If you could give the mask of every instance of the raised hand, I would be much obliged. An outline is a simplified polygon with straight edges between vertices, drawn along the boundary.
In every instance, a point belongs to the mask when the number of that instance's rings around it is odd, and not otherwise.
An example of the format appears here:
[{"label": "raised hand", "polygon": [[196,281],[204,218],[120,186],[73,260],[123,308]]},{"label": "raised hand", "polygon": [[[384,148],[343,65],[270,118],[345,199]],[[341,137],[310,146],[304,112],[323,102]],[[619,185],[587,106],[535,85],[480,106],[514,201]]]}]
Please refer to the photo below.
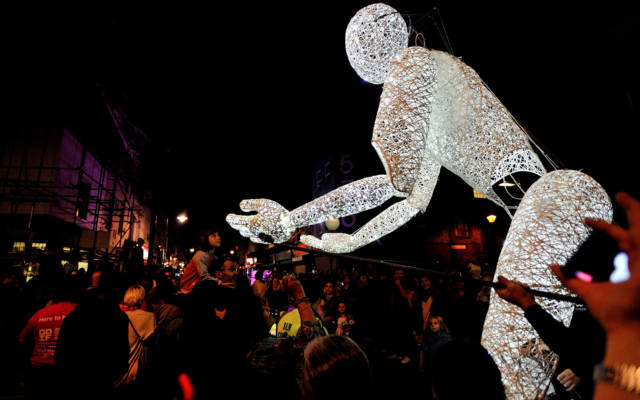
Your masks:
[{"label": "raised hand", "polygon": [[[605,330],[607,337],[606,349],[603,364],[611,367],[630,366],[629,371],[640,364],[640,206],[640,202],[625,193],[621,193],[616,196],[617,203],[622,206],[626,213],[629,227],[625,229],[619,226],[600,220],[586,220],[588,224],[605,232],[617,241],[620,250],[627,253],[630,278],[626,281],[618,283],[606,282],[588,283],[575,278],[569,279],[563,275],[560,267],[555,264],[552,268],[560,280],[582,298],[593,316]],[[624,388],[622,384],[606,383],[598,383],[593,395],[594,400],[609,399],[637,399],[637,395]],[[633,382],[632,378],[627,382]]]},{"label": "raised hand", "polygon": [[257,212],[256,214],[248,215],[227,214],[226,221],[244,237],[249,237],[253,242],[265,244],[268,243],[282,243],[289,239],[295,229],[289,222],[289,211],[276,202],[268,199],[250,199],[241,201],[240,206],[241,210],[245,212]]}]

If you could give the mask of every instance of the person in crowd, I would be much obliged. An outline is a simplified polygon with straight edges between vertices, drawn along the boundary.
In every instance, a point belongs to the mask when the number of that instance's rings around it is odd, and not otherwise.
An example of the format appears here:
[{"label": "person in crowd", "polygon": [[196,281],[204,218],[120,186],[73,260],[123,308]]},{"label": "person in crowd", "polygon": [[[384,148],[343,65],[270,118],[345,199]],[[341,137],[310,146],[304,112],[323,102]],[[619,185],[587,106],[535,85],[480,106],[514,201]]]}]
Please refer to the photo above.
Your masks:
[{"label": "person in crowd", "polygon": [[133,251],[135,243],[129,239],[125,239],[125,240],[119,254],[119,258],[121,263],[121,270],[128,273],[133,270],[134,266],[133,257]]},{"label": "person in crowd", "polygon": [[3,311],[0,315],[0,350],[2,354],[0,358],[0,397],[4,396],[9,397],[21,392],[23,369],[16,366],[22,365],[23,351],[29,351],[19,344],[18,337],[27,320],[33,313],[30,303],[30,299],[24,289],[26,284],[25,276],[12,267],[11,263],[6,260],[0,260],[0,304],[9,305],[4,307]]},{"label": "person in crowd", "polygon": [[347,310],[346,301],[338,301],[337,311],[336,326],[335,334],[339,336],[350,336],[353,328],[356,322],[351,314]]},{"label": "person in crowd", "polygon": [[127,308],[126,314],[129,320],[128,334],[129,354],[128,371],[116,381],[115,386],[121,388],[121,393],[130,393],[136,389],[134,384],[144,371],[145,365],[148,356],[147,343],[156,330],[156,319],[152,312],[142,310],[141,307],[145,299],[146,291],[142,285],[137,284],[129,287],[124,295],[123,303]]},{"label": "person in crowd", "polygon": [[221,246],[221,239],[220,234],[216,231],[210,230],[204,232],[197,237],[197,250],[187,266],[183,275],[180,281],[180,289],[181,293],[189,293],[197,283],[203,280],[215,280],[214,276],[210,274],[209,269],[213,261],[218,259],[215,250]]},{"label": "person in crowd", "polygon": [[358,322],[358,326],[357,330],[363,334],[367,334],[372,331],[376,330],[379,316],[377,315],[376,308],[373,306],[376,294],[369,283],[369,275],[366,273],[362,273],[359,277],[355,289],[355,297],[354,302],[349,306]]},{"label": "person in crowd", "polygon": [[170,394],[174,394],[175,384],[175,378],[179,373],[178,369],[180,356],[179,349],[178,336],[183,320],[184,313],[181,307],[175,303],[183,296],[176,295],[176,289],[168,276],[164,275],[157,279],[157,284],[153,295],[150,299],[151,309],[155,317],[157,327],[150,360],[145,371],[145,377],[148,382],[153,381],[153,385],[146,385],[145,389],[151,389],[153,393],[145,392],[151,398],[171,398]]},{"label": "person in crowd", "polygon": [[422,327],[421,332],[427,332],[429,324],[429,319],[434,300],[434,296],[432,288],[432,283],[430,279],[426,276],[420,276],[420,285],[418,290],[417,299],[419,301],[422,318]]},{"label": "person in crowd", "polygon": [[502,383],[500,371],[488,352],[478,342],[462,341],[451,341],[442,345],[435,351],[432,362],[433,385],[433,393],[438,400],[481,399],[506,399]]},{"label": "person in crowd", "polygon": [[101,269],[96,269],[91,275],[91,279],[90,286],[85,290],[90,291],[98,288],[98,283],[99,285],[100,278],[103,272]]},{"label": "person in crowd", "polygon": [[315,312],[322,318],[324,322],[328,324],[335,319],[335,314],[337,307],[339,299],[336,293],[335,287],[333,281],[326,281],[324,287],[323,292],[316,302],[315,302],[313,307]]},{"label": "person in crowd", "polygon": [[143,238],[138,238],[135,246],[132,250],[132,262],[134,270],[136,274],[140,272],[144,266],[144,252],[143,248],[145,241]]},{"label": "person in crowd", "polygon": [[251,285],[253,293],[260,301],[261,307],[262,305],[263,316],[266,326],[270,327],[275,323],[275,319],[271,315],[270,311],[270,307],[267,298],[267,286],[264,282],[263,278],[264,270],[258,270],[255,276],[255,280],[252,286]]},{"label": "person in crowd", "polygon": [[279,273],[273,273],[271,277],[267,290],[266,295],[267,302],[271,312],[274,317],[278,317],[280,313],[287,310],[288,304],[288,295],[285,287]]},{"label": "person in crowd", "polygon": [[[482,288],[481,288],[476,296],[476,300],[477,302],[486,303],[488,304],[490,300],[491,291],[491,287],[489,286],[482,286]],[[490,274],[485,274],[482,276],[482,280],[487,282],[491,282],[493,280]]]},{"label": "person in crowd", "polygon": [[[234,303],[234,289],[220,285],[214,280],[205,280],[198,283],[189,294],[189,300],[185,308],[184,320],[179,333],[180,356],[181,360],[179,369],[188,375],[193,383],[198,398],[227,398],[239,383],[239,378],[245,374],[245,365],[246,361],[245,346],[229,319]],[[237,394],[239,397],[243,394],[239,389]]]},{"label": "person in crowd", "polygon": [[58,382],[54,367],[54,356],[60,328],[65,318],[76,306],[74,293],[70,280],[60,277],[54,287],[52,303],[36,312],[27,322],[19,336],[19,342],[24,343],[29,343],[32,348],[27,376],[25,384],[25,397],[30,398],[44,398],[58,392],[57,388]]},{"label": "person in crowd", "polygon": [[292,275],[283,276],[283,284],[288,294],[296,305],[300,318],[300,326],[295,336],[267,337],[258,342],[249,355],[252,379],[256,388],[268,387],[277,389],[277,393],[271,394],[271,398],[300,398],[300,388],[296,378],[302,375],[301,369],[304,349],[309,342],[318,337],[325,336],[325,332],[321,323],[315,316],[309,300],[301,283]]},{"label": "person in crowd", "polygon": [[425,388],[428,394],[431,392],[433,370],[440,367],[434,361],[434,355],[438,348],[452,340],[449,330],[444,321],[443,317],[432,314],[429,318],[426,330],[420,339],[420,349],[418,369]]},{"label": "person in crowd", "polygon": [[175,303],[175,288],[169,278],[163,277],[158,280],[154,292],[153,296],[150,300],[151,305],[150,310],[154,314],[157,326],[162,335],[171,338],[175,338],[177,331],[177,327],[182,320],[183,312],[181,308]]},{"label": "person in crowd", "polygon": [[422,350],[421,354],[420,367],[423,368],[428,368],[428,364],[432,358],[435,351],[442,345],[452,340],[449,330],[442,316],[430,315],[428,322],[428,326],[423,337],[423,340],[421,344]]},{"label": "person in crowd", "polygon": [[[261,302],[254,294],[248,279],[245,274],[238,274],[236,270],[232,271],[223,271],[222,274],[228,276],[233,272],[232,278],[234,291],[233,302],[230,306],[228,320],[233,326],[244,346],[243,351],[246,353],[256,342],[268,335],[268,326],[265,322]],[[224,278],[221,281],[224,287]]]},{"label": "person in crowd", "polygon": [[572,397],[576,393],[583,398],[591,398],[593,389],[593,383],[591,377],[594,365],[602,360],[604,345],[604,333],[583,308],[576,307],[570,326],[566,327],[537,304],[534,298],[520,283],[506,279],[502,276],[498,276],[498,282],[504,285],[503,289],[496,290],[497,294],[505,300],[518,306],[524,311],[524,315],[550,349],[560,356],[559,363],[554,376],[552,393],[556,393],[556,396]]},{"label": "person in crowd", "polygon": [[359,346],[349,337],[343,336],[330,335],[314,339],[304,348],[304,360],[302,370],[302,391],[304,399],[319,400],[352,400],[358,398],[368,398],[371,394],[371,372],[368,358]]},{"label": "person in crowd", "polygon": [[32,301],[29,305],[31,308],[31,314],[49,304],[53,296],[53,288],[58,281],[60,276],[63,276],[63,269],[60,257],[53,254],[45,254],[38,262],[38,274],[27,282],[26,289],[28,296]]},{"label": "person in crowd", "polygon": [[400,364],[408,364],[411,360],[415,347],[414,334],[416,330],[416,321],[415,304],[413,301],[415,298],[415,290],[408,285],[409,280],[405,280],[405,272],[401,269],[397,269],[393,276],[393,289],[391,301],[392,311],[392,317],[391,346],[393,353],[392,357],[400,359]]},{"label": "person in crowd", "polygon": [[558,265],[552,266],[553,271],[565,285],[576,292],[584,301],[591,314],[604,330],[606,335],[606,347],[603,361],[593,370],[596,383],[593,400],[614,399],[637,399],[640,392],[640,381],[638,377],[640,369],[640,202],[625,193],[618,193],[615,200],[626,212],[628,228],[598,220],[586,219],[587,224],[603,231],[616,240],[621,251],[627,253],[628,259],[629,279],[621,283],[603,282],[587,282],[574,278],[565,277]]},{"label": "person in crowd", "polygon": [[350,303],[354,301],[355,295],[355,286],[352,282],[351,276],[347,273],[343,278],[341,282],[340,289],[340,297],[346,301]]},{"label": "person in crowd", "polygon": [[216,277],[219,283],[226,286],[234,287],[236,283],[235,281],[238,274],[238,267],[237,263],[230,259],[226,259],[219,268],[215,272]]},{"label": "person in crowd", "polygon": [[94,398],[99,399],[113,397],[113,383],[127,372],[129,357],[129,342],[128,338],[129,320],[126,314],[120,310],[118,303],[115,273],[109,269],[104,269],[97,288],[86,295],[64,320],[60,329],[54,357],[54,363],[60,374],[60,384],[65,392],[61,398],[78,399]]}]

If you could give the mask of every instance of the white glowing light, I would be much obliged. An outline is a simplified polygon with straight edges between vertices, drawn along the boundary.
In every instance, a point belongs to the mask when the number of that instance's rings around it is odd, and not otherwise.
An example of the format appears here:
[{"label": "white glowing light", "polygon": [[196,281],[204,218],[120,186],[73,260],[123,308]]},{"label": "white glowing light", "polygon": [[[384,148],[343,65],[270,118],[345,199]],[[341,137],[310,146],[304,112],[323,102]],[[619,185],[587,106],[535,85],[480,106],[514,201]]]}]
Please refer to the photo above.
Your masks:
[{"label": "white glowing light", "polygon": [[408,32],[406,24],[402,17],[396,10],[389,6],[381,3],[376,3],[368,6],[358,11],[348,24],[345,36],[345,45],[348,58],[351,65],[359,76],[366,81],[375,84],[384,84],[390,60],[396,53],[408,45]]},{"label": "white glowing light", "polygon": [[[595,218],[611,221],[612,209],[609,197],[604,190],[595,180],[580,172],[568,170],[547,173],[531,186],[524,196],[514,217],[499,258],[494,282],[499,274],[527,285],[531,288],[571,296],[571,291],[562,285],[549,268],[553,264],[564,265],[590,233],[591,229],[584,222],[585,218]],[[491,354],[502,374],[503,383],[509,399],[542,399],[545,394],[556,365],[557,355],[549,350],[526,319],[521,309],[501,299],[493,291],[483,329],[482,344]],[[539,305],[567,327],[570,323],[574,307],[573,303],[543,298],[535,298]]]},{"label": "white glowing light", "polygon": [[182,223],[186,222],[188,219],[188,218],[185,214],[181,214],[176,217],[179,222]]},{"label": "white glowing light", "polygon": [[613,263],[615,268],[610,277],[610,281],[614,283],[618,283],[626,281],[630,278],[630,273],[628,265],[628,256],[625,252],[620,252],[615,256]]}]

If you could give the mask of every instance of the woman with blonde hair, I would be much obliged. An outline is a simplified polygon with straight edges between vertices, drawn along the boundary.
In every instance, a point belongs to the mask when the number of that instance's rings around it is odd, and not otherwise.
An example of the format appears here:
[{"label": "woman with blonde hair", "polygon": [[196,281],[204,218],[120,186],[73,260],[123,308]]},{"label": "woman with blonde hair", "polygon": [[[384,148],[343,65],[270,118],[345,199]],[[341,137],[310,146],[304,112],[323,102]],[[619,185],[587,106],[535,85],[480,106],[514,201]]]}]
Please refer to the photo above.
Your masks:
[{"label": "woman with blonde hair", "polygon": [[127,371],[121,378],[116,381],[115,386],[119,387],[123,386],[121,390],[127,391],[125,387],[132,388],[133,384],[137,379],[146,366],[148,346],[152,336],[156,329],[156,321],[153,313],[140,309],[146,296],[146,291],[142,285],[137,284],[129,287],[124,295],[123,303],[126,308],[125,312],[129,319],[129,331],[128,336],[130,348],[129,357],[129,367]]},{"label": "woman with blonde hair", "polygon": [[319,400],[328,399],[353,399],[359,397],[366,396],[370,393],[371,381],[371,373],[368,358],[358,345],[350,337],[331,335],[314,339],[305,347],[302,378],[302,391],[305,399]]},{"label": "woman with blonde hair", "polygon": [[438,348],[452,340],[449,330],[442,316],[431,315],[428,319],[427,329],[424,334],[420,356],[420,361],[419,368],[425,375],[425,382],[429,387],[433,372],[433,370],[438,367],[432,364],[435,352]]}]

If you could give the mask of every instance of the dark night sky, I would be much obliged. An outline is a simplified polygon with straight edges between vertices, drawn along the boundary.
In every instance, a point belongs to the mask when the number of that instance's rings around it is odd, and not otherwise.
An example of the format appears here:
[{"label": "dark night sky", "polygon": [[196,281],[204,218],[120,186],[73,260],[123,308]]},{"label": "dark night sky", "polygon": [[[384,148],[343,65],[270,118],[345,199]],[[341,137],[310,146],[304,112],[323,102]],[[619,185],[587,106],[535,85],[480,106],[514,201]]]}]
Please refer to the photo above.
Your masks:
[{"label": "dark night sky", "polygon": [[[368,2],[350,1],[337,5],[313,2],[246,4],[238,1],[214,8],[202,6],[160,7],[137,10],[113,6],[82,16],[60,10],[35,14],[31,11],[7,17],[9,35],[3,63],[12,71],[4,74],[4,95],[9,101],[7,120],[17,126],[73,125],[102,135],[114,134],[106,124],[100,93],[104,89],[153,140],[145,173],[146,183],[155,188],[155,195],[171,211],[187,208],[191,214],[219,226],[225,213],[238,211],[237,202],[247,197],[269,197],[292,209],[311,198],[311,166],[322,154],[347,148],[372,161],[371,172],[384,173],[369,143],[381,88],[362,82],[349,66],[344,49],[344,33],[350,17]],[[584,169],[612,193],[623,188],[639,195],[634,178],[636,149],[630,143],[638,133],[638,64],[634,60],[638,49],[638,15],[629,7],[609,2],[602,8],[593,8],[535,4],[502,6],[444,0],[438,7],[454,54],[473,67],[516,118],[569,169]],[[411,16],[416,29],[425,33],[428,48],[446,49],[431,19]],[[438,2],[388,2],[403,13],[425,14]]]}]

